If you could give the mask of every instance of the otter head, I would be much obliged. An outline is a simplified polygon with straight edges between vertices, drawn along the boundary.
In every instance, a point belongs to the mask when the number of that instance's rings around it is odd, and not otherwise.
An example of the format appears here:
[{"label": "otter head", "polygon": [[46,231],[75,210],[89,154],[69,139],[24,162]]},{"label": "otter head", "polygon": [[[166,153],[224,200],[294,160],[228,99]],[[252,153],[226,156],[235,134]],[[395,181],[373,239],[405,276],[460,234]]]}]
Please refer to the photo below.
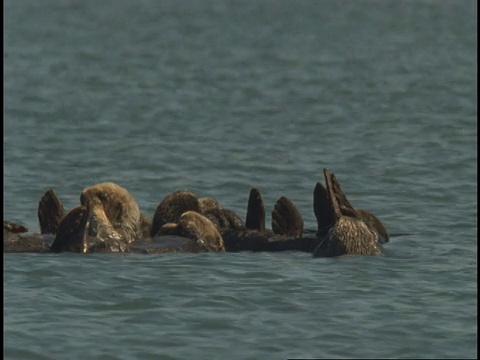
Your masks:
[{"label": "otter head", "polygon": [[217,200],[211,197],[203,197],[198,199],[200,208],[200,212],[203,214],[208,211],[212,209],[220,209],[220,205]]},{"label": "otter head", "polygon": [[141,233],[141,217],[139,208],[137,203],[127,190],[114,183],[108,182],[94,185],[83,190],[80,198],[82,205],[87,206],[90,212],[90,228],[89,232],[91,236],[107,236],[104,234],[113,234],[112,236],[121,238],[128,243],[133,241],[139,238]]},{"label": "otter head", "polygon": [[152,223],[151,230],[151,235],[152,237],[163,232],[162,227],[168,223],[177,223],[183,213],[189,211],[201,212],[199,200],[196,194],[190,191],[184,190],[178,190],[166,196],[159,204],[156,209]]},{"label": "otter head", "polygon": [[223,240],[215,225],[206,217],[194,211],[187,211],[181,215],[177,223],[168,223],[162,226],[162,232],[177,234],[191,238],[195,240],[200,248],[205,251],[214,252],[225,251],[225,248]]}]

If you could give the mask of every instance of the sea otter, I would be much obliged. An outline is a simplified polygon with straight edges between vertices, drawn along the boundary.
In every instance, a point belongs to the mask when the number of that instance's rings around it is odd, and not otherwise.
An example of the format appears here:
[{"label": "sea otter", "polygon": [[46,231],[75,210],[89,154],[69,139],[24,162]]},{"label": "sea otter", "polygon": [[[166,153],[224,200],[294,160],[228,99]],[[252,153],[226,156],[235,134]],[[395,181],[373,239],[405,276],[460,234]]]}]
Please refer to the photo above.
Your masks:
[{"label": "sea otter", "polygon": [[162,226],[163,233],[173,233],[194,239],[198,246],[198,251],[205,251],[214,252],[225,251],[225,247],[223,239],[215,226],[208,218],[197,212],[193,211],[187,211],[181,215],[177,223],[168,223]]},{"label": "sea otter", "polygon": [[[137,202],[126,189],[112,182],[104,182],[83,189],[80,198],[81,205],[74,208],[60,221],[51,250],[55,252],[65,251],[78,252],[95,252],[99,251],[118,252],[126,251],[127,245],[141,238],[144,232],[149,230],[148,220],[140,212]],[[50,209],[39,210],[39,219],[41,213],[50,215],[54,219],[55,209],[60,213],[59,208],[56,201],[52,201],[52,193],[47,192],[39,204],[50,204]]]},{"label": "sea otter", "polygon": [[159,232],[161,233],[162,226],[168,223],[176,223],[182,214],[187,211],[193,211],[201,213],[200,203],[197,195],[190,191],[186,190],[179,190],[167,195],[159,204],[156,208],[151,228],[151,237],[157,236]]},{"label": "sea otter", "polygon": [[81,204],[87,208],[89,213],[88,224],[88,235],[103,240],[112,240],[122,242],[127,244],[139,239],[142,233],[142,220],[138,204],[131,194],[124,188],[112,182],[105,182],[88,187],[83,190],[80,198]]},{"label": "sea otter", "polygon": [[314,192],[314,210],[318,225],[318,236],[320,243],[313,252],[313,257],[327,257],[338,256],[347,254],[354,255],[378,255],[382,254],[382,249],[379,241],[380,237],[375,224],[371,225],[366,223],[363,218],[351,205],[348,201],[339,184],[332,173],[328,169],[324,169],[324,175],[326,182],[326,189],[317,182]]}]

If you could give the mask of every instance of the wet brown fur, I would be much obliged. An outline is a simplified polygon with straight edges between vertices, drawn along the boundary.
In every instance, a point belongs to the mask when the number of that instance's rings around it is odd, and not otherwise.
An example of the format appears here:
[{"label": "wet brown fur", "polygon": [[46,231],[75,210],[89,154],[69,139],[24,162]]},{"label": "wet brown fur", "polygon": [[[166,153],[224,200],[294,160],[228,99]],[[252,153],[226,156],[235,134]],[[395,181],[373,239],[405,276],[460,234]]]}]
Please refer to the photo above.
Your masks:
[{"label": "wet brown fur", "polygon": [[211,197],[201,197],[203,198],[199,198],[200,213],[202,213],[202,214],[212,209],[219,209],[221,208],[220,205],[217,200]]},{"label": "wet brown fur", "polygon": [[154,216],[152,224],[151,235],[152,237],[158,234],[162,227],[167,223],[177,223],[182,214],[187,211],[192,211],[201,212],[200,205],[197,195],[190,191],[180,190],[167,195],[160,203],[157,207]]},{"label": "wet brown fur", "polygon": [[335,180],[334,176],[328,169],[324,169],[324,174],[326,182],[326,189],[329,202],[329,206],[322,210],[321,212],[334,219],[334,224],[329,230],[325,238],[315,250],[313,254],[316,257],[325,257],[338,256],[347,254],[354,255],[379,255],[383,253],[378,242],[379,237],[376,231],[372,230],[365,222],[358,218],[355,210],[348,201],[343,201],[342,205],[351,216],[345,216],[340,208],[339,200],[346,199],[345,195],[339,186],[333,186]]},{"label": "wet brown fur", "polygon": [[127,190],[114,183],[108,182],[94,185],[83,190],[81,197],[81,204],[87,207],[89,211],[89,236],[95,237],[106,240],[111,239],[122,241],[128,244],[140,238],[142,233],[141,226],[141,217],[139,208],[137,202]]},{"label": "wet brown fur", "polygon": [[[223,240],[215,225],[206,217],[194,211],[187,211],[180,216],[177,224],[178,228],[177,233],[184,236],[195,239],[198,245],[200,250],[204,251],[213,252],[225,251],[225,248]],[[170,227],[169,224],[165,224],[164,227]]]}]

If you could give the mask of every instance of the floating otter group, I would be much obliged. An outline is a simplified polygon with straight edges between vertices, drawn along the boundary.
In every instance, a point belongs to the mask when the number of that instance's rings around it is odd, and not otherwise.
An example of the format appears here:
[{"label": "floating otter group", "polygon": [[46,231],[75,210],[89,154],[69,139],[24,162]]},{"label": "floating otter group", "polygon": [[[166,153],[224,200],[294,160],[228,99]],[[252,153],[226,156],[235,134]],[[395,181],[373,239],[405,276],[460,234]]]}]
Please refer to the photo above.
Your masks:
[{"label": "floating otter group", "polygon": [[254,187],[250,191],[245,222],[232,211],[221,207],[217,200],[206,197],[200,198],[191,191],[176,191],[166,196],[157,206],[152,222],[141,212],[136,201],[127,190],[111,182],[97,184],[83,190],[80,199],[80,204],[66,213],[61,202],[52,189],[47,191],[40,200],[38,211],[41,234],[27,234],[28,228],[4,220],[4,252],[76,252],[80,253],[111,252],[162,253],[170,252],[279,251],[295,250],[313,253],[313,257],[330,257],[344,255],[382,255],[382,244],[389,241],[388,233],[378,218],[366,210],[354,208],[347,199],[336,178],[328,169],[324,169],[325,186],[317,182],[314,191],[313,207],[317,223],[317,231],[304,230],[303,219],[294,204],[287,198],[282,196],[276,203],[272,212],[271,231],[265,228],[265,206],[261,193]]}]

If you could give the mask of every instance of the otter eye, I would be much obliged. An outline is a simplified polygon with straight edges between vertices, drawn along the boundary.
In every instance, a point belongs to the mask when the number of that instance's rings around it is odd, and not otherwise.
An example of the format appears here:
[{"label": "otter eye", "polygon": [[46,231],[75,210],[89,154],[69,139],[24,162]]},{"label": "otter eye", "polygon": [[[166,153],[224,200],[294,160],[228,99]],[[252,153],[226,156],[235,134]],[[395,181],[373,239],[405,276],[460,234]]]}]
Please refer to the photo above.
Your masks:
[{"label": "otter eye", "polygon": [[97,195],[98,197],[102,202],[107,200],[107,195],[104,193],[100,193]]}]

